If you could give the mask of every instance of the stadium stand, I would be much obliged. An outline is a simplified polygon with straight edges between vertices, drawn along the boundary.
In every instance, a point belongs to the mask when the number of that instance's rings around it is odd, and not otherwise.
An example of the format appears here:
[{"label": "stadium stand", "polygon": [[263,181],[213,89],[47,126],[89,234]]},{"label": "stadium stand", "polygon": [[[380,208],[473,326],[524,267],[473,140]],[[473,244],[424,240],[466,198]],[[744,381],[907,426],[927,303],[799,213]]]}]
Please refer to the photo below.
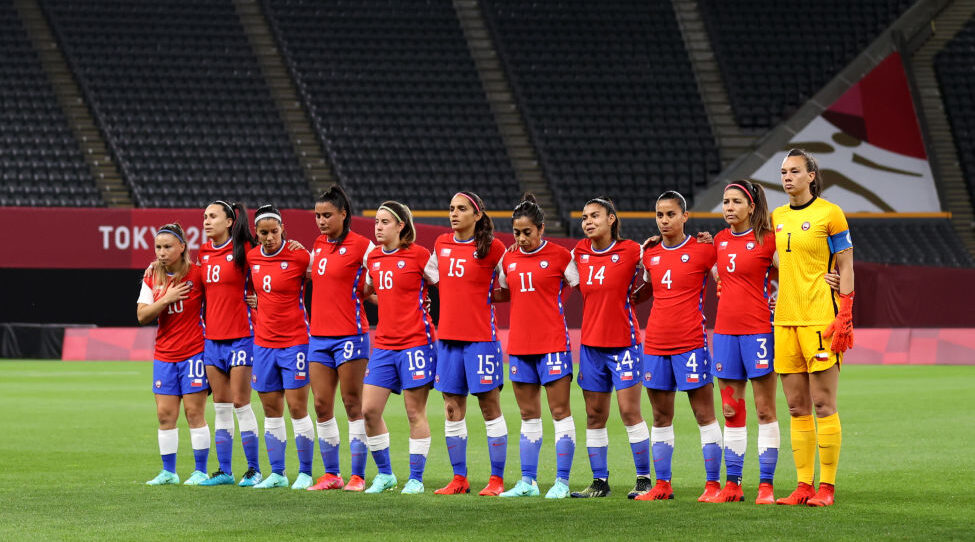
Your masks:
[{"label": "stadium stand", "polygon": [[975,95],[971,89],[975,89],[975,19],[971,19],[966,25],[935,58],[935,68],[946,112],[951,124],[951,128],[962,169],[972,200],[975,201]]},{"label": "stadium stand", "polygon": [[384,199],[397,199],[419,209],[440,209],[446,207],[451,195],[460,189],[475,189],[489,208],[508,208],[521,193],[451,2],[447,0],[375,0],[322,3],[314,0],[265,0],[264,7],[269,20],[337,174],[359,206],[376,208]]},{"label": "stadium stand", "polygon": [[700,7],[737,121],[742,128],[764,129],[774,126],[810,98],[851,61],[874,39],[913,4],[914,0],[823,0],[812,2],[797,0],[750,0],[746,2],[730,2],[726,0],[701,0]]},{"label": "stadium stand", "polygon": [[552,3],[511,0],[483,0],[481,5],[548,179],[564,218],[596,194],[610,194],[621,210],[645,210],[655,196],[665,189],[678,189],[689,197],[719,171],[719,157],[670,1],[643,2],[628,0],[601,2],[574,0]]},{"label": "stadium stand", "polygon": [[11,1],[1,0],[0,5],[0,206],[67,206],[88,207],[104,205],[78,143],[74,138],[38,57]]},{"label": "stadium stand", "polygon": [[67,0],[51,0],[41,3],[112,153],[139,207],[199,207],[216,198],[237,198],[252,206],[270,201],[281,207],[309,207],[313,201],[311,193],[231,0],[195,0],[116,2],[102,0],[80,3]]}]

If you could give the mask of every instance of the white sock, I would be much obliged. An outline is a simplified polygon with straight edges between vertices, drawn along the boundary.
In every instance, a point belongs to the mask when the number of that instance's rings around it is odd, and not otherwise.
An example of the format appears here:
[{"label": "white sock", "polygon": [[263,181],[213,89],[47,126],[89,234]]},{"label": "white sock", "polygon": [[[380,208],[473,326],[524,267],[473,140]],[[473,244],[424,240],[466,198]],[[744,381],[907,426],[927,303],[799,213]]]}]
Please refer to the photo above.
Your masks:
[{"label": "white sock", "polygon": [[661,427],[652,426],[651,433],[651,443],[665,443],[673,448],[675,443],[675,438],[672,424],[671,426]]},{"label": "white sock", "polygon": [[650,438],[649,430],[644,420],[631,426],[625,426],[629,441],[631,444],[641,442]]},{"label": "white sock", "polygon": [[774,421],[767,424],[758,424],[758,454],[760,455],[770,448],[778,449],[780,446],[780,434],[778,422]]},{"label": "white sock", "polygon": [[409,440],[409,454],[417,454],[427,456],[428,454],[431,443],[431,437],[417,439],[411,438]]},{"label": "white sock", "polygon": [[367,436],[367,444],[368,448],[371,452],[380,451],[390,447],[390,437],[388,432],[374,436]]},{"label": "white sock", "polygon": [[332,419],[322,422],[317,422],[317,431],[319,440],[325,442],[331,446],[337,446],[340,442],[340,438],[338,426],[336,419],[333,417]]},{"label": "white sock", "polygon": [[466,418],[456,421],[445,420],[445,437],[458,437],[467,439],[468,433],[466,423]]},{"label": "white sock", "polygon": [[234,431],[234,408],[232,403],[214,403],[215,419],[214,431],[227,430],[232,436]]},{"label": "white sock", "polygon": [[502,415],[497,418],[485,422],[487,437],[492,438],[506,436],[508,432],[505,419]]},{"label": "white sock", "polygon": [[356,440],[365,443],[367,438],[365,429],[364,418],[357,420],[348,422],[349,436],[349,441]]},{"label": "white sock", "polygon": [[268,433],[281,442],[287,442],[287,437],[284,419],[283,417],[266,417],[264,421],[265,433]]},{"label": "white sock", "polygon": [[607,429],[605,427],[598,429],[586,429],[586,447],[607,447],[609,442]]},{"label": "white sock", "polygon": [[521,431],[521,435],[525,436],[526,439],[534,443],[540,441],[543,435],[543,428],[541,418],[534,418],[536,419],[522,420]]},{"label": "white sock", "polygon": [[302,436],[310,441],[314,441],[315,437],[314,425],[309,415],[304,416],[306,417],[296,420],[292,418],[292,428],[295,436]]},{"label": "white sock", "polygon": [[250,403],[241,407],[234,409],[237,417],[240,432],[251,432],[257,434],[258,430],[258,426],[255,414]]},{"label": "white sock", "polygon": [[720,447],[722,444],[722,438],[721,429],[719,424],[716,420],[710,424],[703,426],[699,426],[702,449],[707,444],[715,443]]},{"label": "white sock", "polygon": [[193,450],[210,449],[210,431],[209,426],[205,425],[198,428],[190,428],[191,445]]},{"label": "white sock", "polygon": [[726,426],[724,433],[724,446],[733,452],[737,455],[742,456],[744,455],[747,447],[747,427],[730,427]]},{"label": "white sock", "polygon": [[177,453],[178,447],[178,430],[174,428],[174,429],[165,430],[161,429],[158,430],[158,443],[161,456],[162,455],[167,455]]},{"label": "white sock", "polygon": [[561,420],[554,420],[554,441],[557,443],[564,436],[568,436],[574,444],[576,441],[576,434],[573,417],[569,416]]}]

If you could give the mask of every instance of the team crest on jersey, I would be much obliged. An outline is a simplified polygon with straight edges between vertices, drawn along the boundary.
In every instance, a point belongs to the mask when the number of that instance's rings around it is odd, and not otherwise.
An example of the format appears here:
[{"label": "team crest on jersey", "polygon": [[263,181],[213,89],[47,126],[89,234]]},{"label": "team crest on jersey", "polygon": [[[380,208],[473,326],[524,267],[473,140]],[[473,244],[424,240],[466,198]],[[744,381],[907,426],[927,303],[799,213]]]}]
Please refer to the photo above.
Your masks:
[{"label": "team crest on jersey", "polygon": [[449,248],[442,248],[440,254],[441,257],[448,257],[451,253],[451,249]]},{"label": "team crest on jersey", "polygon": [[611,259],[613,263],[617,263],[618,262],[620,258],[618,254],[613,254],[611,257]]},{"label": "team crest on jersey", "polygon": [[339,249],[339,253],[340,255],[344,255],[347,251],[348,250],[344,247],[343,247]]},{"label": "team crest on jersey", "polygon": [[587,263],[589,260],[589,256],[588,254],[584,254],[580,256],[580,261],[583,263]]},{"label": "team crest on jersey", "polygon": [[548,267],[549,263],[548,261],[544,260],[539,264],[542,269],[546,269]]},{"label": "team crest on jersey", "polygon": [[509,263],[508,270],[510,271],[514,270],[516,267],[516,263],[514,262],[510,264]]},{"label": "team crest on jersey", "polygon": [[690,257],[687,253],[681,255],[681,260],[683,263],[687,263],[689,261]]},{"label": "team crest on jersey", "polygon": [[192,290],[193,284],[193,282],[191,281],[186,281],[186,283]]},{"label": "team crest on jersey", "polygon": [[801,227],[803,231],[808,231],[811,226],[810,222],[806,221],[808,222],[804,222]]},{"label": "team crest on jersey", "polygon": [[746,249],[749,250],[753,250],[755,246],[755,243],[753,242],[748,242],[746,245]]},{"label": "team crest on jersey", "polygon": [[782,231],[783,227],[784,227],[783,224],[777,224],[776,227],[776,232],[778,232]]},{"label": "team crest on jersey", "polygon": [[286,270],[288,267],[288,262],[280,262],[280,267],[282,270]]},{"label": "team crest on jersey", "polygon": [[206,262],[209,260],[209,255],[204,255],[202,259],[205,263]]},{"label": "team crest on jersey", "polygon": [[660,256],[653,256],[651,259],[651,265],[658,265],[660,261]]},{"label": "team crest on jersey", "polygon": [[233,259],[233,255],[229,254],[226,257],[226,261],[231,262]]},{"label": "team crest on jersey", "polygon": [[397,262],[397,266],[399,269],[403,269],[405,266],[406,265],[404,260],[400,260]]},{"label": "team crest on jersey", "polygon": [[160,390],[162,383],[160,380],[156,380],[155,383],[155,387]]}]

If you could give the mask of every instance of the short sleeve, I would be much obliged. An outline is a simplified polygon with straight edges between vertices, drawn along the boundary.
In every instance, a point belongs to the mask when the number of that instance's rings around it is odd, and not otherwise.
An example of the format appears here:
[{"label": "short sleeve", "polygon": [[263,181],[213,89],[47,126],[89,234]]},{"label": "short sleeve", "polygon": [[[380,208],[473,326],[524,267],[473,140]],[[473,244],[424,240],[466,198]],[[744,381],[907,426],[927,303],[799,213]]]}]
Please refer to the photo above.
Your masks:
[{"label": "short sleeve", "polygon": [[563,273],[563,276],[567,284],[572,287],[578,286],[579,282],[579,274],[577,265],[573,257],[569,261]]},{"label": "short sleeve", "polygon": [[363,255],[362,262],[362,267],[368,270],[367,262],[368,256],[374,249],[376,245],[369,240],[367,248]]},{"label": "short sleeve", "polygon": [[431,254],[424,268],[424,274],[430,282],[430,283],[435,284],[439,283],[439,275],[438,260],[435,253]]},{"label": "short sleeve", "polygon": [[144,282],[142,282],[142,286],[140,292],[137,302],[139,304],[143,304],[150,305],[154,302],[153,293],[152,289]]},{"label": "short sleeve", "polygon": [[309,260],[308,265],[306,269],[306,273],[310,273],[313,271],[314,253],[313,249],[309,251],[308,252],[309,256]]},{"label": "short sleeve", "polygon": [[827,225],[828,242],[831,253],[835,254],[845,250],[853,248],[852,239],[850,234],[848,222],[841,208],[835,205],[831,205]]},{"label": "short sleeve", "polygon": [[502,256],[501,260],[497,264],[496,270],[498,278],[498,285],[502,288],[508,289],[508,285],[505,270],[504,260],[507,255],[507,253]]}]

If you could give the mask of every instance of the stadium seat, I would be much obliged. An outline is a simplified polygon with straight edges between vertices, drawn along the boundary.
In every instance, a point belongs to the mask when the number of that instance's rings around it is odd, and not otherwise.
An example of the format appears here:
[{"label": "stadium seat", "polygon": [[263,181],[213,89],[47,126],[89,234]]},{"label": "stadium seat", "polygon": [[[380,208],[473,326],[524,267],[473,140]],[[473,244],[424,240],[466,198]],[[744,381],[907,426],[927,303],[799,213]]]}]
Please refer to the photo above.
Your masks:
[{"label": "stadium seat", "polygon": [[963,173],[965,177],[972,201],[975,201],[975,95],[972,91],[975,86],[975,19],[973,17],[965,26],[945,47],[935,58],[935,68],[946,113],[949,119]]}]

